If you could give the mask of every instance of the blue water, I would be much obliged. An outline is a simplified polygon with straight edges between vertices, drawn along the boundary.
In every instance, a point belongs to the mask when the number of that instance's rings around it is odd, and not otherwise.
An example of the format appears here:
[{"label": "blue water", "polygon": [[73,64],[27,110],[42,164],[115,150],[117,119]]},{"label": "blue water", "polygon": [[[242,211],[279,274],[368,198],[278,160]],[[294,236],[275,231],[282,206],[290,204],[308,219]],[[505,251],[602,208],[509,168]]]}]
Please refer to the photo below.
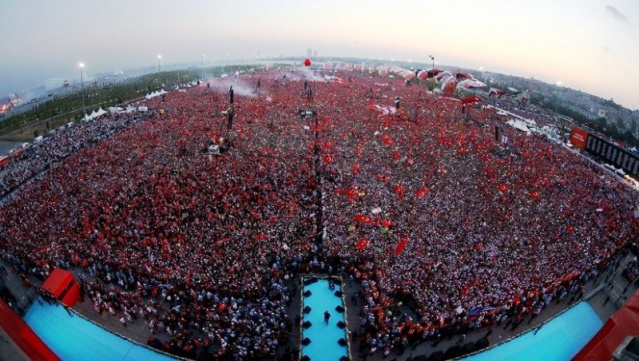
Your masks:
[{"label": "blue water", "polygon": [[133,343],[111,333],[74,313],[72,318],[62,306],[50,305],[44,302],[35,302],[24,317],[25,321],[50,349],[64,361],[105,360],[131,361],[138,360],[142,361],[173,360],[169,357]]},{"label": "blue water", "polygon": [[595,312],[587,302],[581,302],[574,307],[545,324],[535,335],[533,330],[515,339],[476,355],[463,359],[469,361],[519,360],[524,361],[532,360],[557,361],[569,360],[580,351],[600,329],[604,325]]},{"label": "blue water", "polygon": [[[345,329],[341,329],[336,325],[340,321],[344,322],[345,313],[339,313],[334,309],[338,306],[344,307],[341,297],[335,296],[335,291],[341,291],[341,286],[335,283],[335,290],[330,290],[328,286],[328,280],[321,279],[314,283],[304,287],[304,291],[310,290],[312,294],[308,297],[303,297],[303,308],[309,306],[312,311],[308,314],[303,314],[303,321],[309,321],[313,324],[310,328],[302,330],[302,339],[308,337],[311,341],[310,345],[302,347],[302,354],[310,357],[311,361],[337,361],[343,356],[348,356],[347,347],[339,345],[338,340],[341,338],[347,339],[346,333]],[[328,310],[331,315],[328,326],[324,322],[324,312]]]}]

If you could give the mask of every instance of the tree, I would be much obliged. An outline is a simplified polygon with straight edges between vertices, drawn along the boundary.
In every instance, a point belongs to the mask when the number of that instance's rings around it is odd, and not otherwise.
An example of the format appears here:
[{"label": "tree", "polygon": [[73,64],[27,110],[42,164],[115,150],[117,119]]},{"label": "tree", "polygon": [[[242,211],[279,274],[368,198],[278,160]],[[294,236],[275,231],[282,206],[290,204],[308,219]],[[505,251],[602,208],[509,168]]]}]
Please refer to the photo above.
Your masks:
[{"label": "tree", "polygon": [[616,124],[615,125],[614,123],[610,125],[608,129],[607,135],[615,139],[618,139],[619,137],[619,130]]},{"label": "tree", "polygon": [[[83,106],[82,97],[80,91],[76,91],[55,98],[51,97],[47,102],[42,103],[30,110],[3,120],[0,124],[0,134],[5,135],[38,122],[47,120],[63,111],[71,118],[81,118],[83,114],[78,110]],[[89,91],[85,99],[87,108],[104,106],[109,99],[117,99],[119,104],[139,96],[137,89],[144,89],[146,85],[151,84],[158,74],[149,74],[137,78],[131,79],[122,83],[108,84],[103,87],[99,87],[95,84]],[[178,72],[174,71],[168,71],[159,75],[160,84],[172,84],[176,82],[178,77]],[[200,77],[195,71],[184,71],[179,74],[180,81],[185,82],[192,82]]]}]

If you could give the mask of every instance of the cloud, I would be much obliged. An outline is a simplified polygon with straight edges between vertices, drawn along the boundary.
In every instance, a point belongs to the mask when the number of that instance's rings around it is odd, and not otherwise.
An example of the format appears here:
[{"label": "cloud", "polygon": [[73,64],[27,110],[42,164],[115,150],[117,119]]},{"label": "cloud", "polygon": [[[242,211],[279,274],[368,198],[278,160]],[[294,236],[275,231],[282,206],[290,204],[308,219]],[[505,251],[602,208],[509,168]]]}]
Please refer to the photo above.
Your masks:
[{"label": "cloud", "polygon": [[610,14],[616,19],[623,22],[628,22],[628,20],[625,15],[618,10],[618,9],[611,5],[606,5],[605,8],[606,12]]}]

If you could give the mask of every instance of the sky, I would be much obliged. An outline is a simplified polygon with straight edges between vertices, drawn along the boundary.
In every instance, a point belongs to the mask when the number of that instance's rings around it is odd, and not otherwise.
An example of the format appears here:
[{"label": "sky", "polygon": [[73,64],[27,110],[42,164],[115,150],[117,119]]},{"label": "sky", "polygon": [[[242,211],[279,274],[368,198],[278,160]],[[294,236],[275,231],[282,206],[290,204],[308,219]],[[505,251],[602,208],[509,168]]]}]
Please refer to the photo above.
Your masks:
[{"label": "sky", "polygon": [[252,59],[282,55],[305,57],[308,47],[317,52],[318,56],[372,58],[430,63],[429,55],[434,55],[437,64],[503,73],[554,83],[609,99],[634,110],[639,109],[639,18],[639,0],[482,0],[449,0],[445,1],[391,0],[268,0],[184,0],[179,2],[166,0],[29,0],[4,0],[0,5],[0,98],[12,93],[43,85],[50,79],[79,80],[79,62],[85,63],[83,74],[90,78],[92,74],[159,65],[157,55],[162,55],[161,64],[247,62]]}]

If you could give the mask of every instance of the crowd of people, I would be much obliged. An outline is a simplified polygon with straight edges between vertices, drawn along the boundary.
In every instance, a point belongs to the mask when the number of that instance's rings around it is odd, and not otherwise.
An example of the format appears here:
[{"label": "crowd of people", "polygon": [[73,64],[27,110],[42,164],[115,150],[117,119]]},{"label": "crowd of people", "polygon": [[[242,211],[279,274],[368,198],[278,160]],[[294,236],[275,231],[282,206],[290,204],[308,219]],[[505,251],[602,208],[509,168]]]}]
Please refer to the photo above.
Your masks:
[{"label": "crowd of people", "polygon": [[[92,279],[82,279],[84,294],[91,299],[97,312],[110,312],[124,323],[143,318],[155,335],[167,339],[164,350],[189,357],[203,350],[222,358],[251,359],[274,355],[292,330],[287,308],[297,287],[296,275],[308,272],[343,274],[361,281],[363,311],[359,338],[368,350],[385,352],[439,335],[508,322],[518,326],[526,315],[536,315],[547,303],[577,294],[585,281],[607,267],[621,247],[638,236],[632,213],[638,197],[601,170],[559,145],[506,128],[511,144],[502,146],[495,139],[494,126],[504,122],[492,109],[474,109],[462,118],[459,101],[433,95],[420,86],[405,86],[401,81],[358,73],[321,77],[313,73],[272,71],[253,76],[211,80],[212,84],[149,100],[145,104],[155,111],[149,120],[128,125],[124,119],[109,118],[68,128],[33,149],[11,173],[2,174],[3,190],[13,188],[54,162],[60,162],[38,181],[27,184],[1,207],[0,236],[4,258],[17,269],[44,279],[54,267],[78,268]],[[206,146],[223,138],[231,139],[232,149],[221,155],[208,154]],[[229,106],[228,86],[233,85],[234,123],[222,115]],[[397,312],[401,304],[408,304],[418,317],[403,317]],[[303,89],[307,81],[313,84],[312,98]]]},{"label": "crowd of people", "polygon": [[113,114],[109,116],[104,116],[89,122],[74,123],[70,126],[65,126],[63,130],[57,130],[38,141],[32,143],[23,149],[19,158],[0,169],[0,198],[4,197],[27,181],[41,174],[70,155],[75,153],[80,149],[104,139],[118,130],[136,123],[142,119],[153,116],[153,112],[130,115],[131,114]]},{"label": "crowd of people", "polygon": [[[561,146],[550,142],[540,135],[529,135],[505,127],[510,145],[497,145],[492,127],[503,122],[491,109],[473,109],[470,118],[460,116],[460,104],[457,100],[425,97],[420,88],[406,88],[400,93],[406,111],[394,115],[378,114],[357,106],[362,103],[361,92],[322,101],[327,120],[321,131],[323,158],[327,181],[323,183],[326,252],[348,263],[359,278],[369,279],[364,288],[369,308],[366,325],[372,325],[369,343],[372,349],[389,348],[402,341],[401,331],[419,334],[442,328],[462,317],[462,324],[479,326],[476,315],[491,313],[491,318],[482,317],[483,326],[515,309],[519,315],[534,313],[541,303],[579,293],[579,287],[603,268],[622,245],[637,238],[637,230],[632,211],[637,203],[637,196],[602,170]],[[397,323],[391,312],[383,312],[400,300],[409,300],[421,319]],[[379,101],[388,103],[400,86],[396,83],[393,89],[378,88]],[[317,84],[318,93],[332,93],[331,84]]]}]

